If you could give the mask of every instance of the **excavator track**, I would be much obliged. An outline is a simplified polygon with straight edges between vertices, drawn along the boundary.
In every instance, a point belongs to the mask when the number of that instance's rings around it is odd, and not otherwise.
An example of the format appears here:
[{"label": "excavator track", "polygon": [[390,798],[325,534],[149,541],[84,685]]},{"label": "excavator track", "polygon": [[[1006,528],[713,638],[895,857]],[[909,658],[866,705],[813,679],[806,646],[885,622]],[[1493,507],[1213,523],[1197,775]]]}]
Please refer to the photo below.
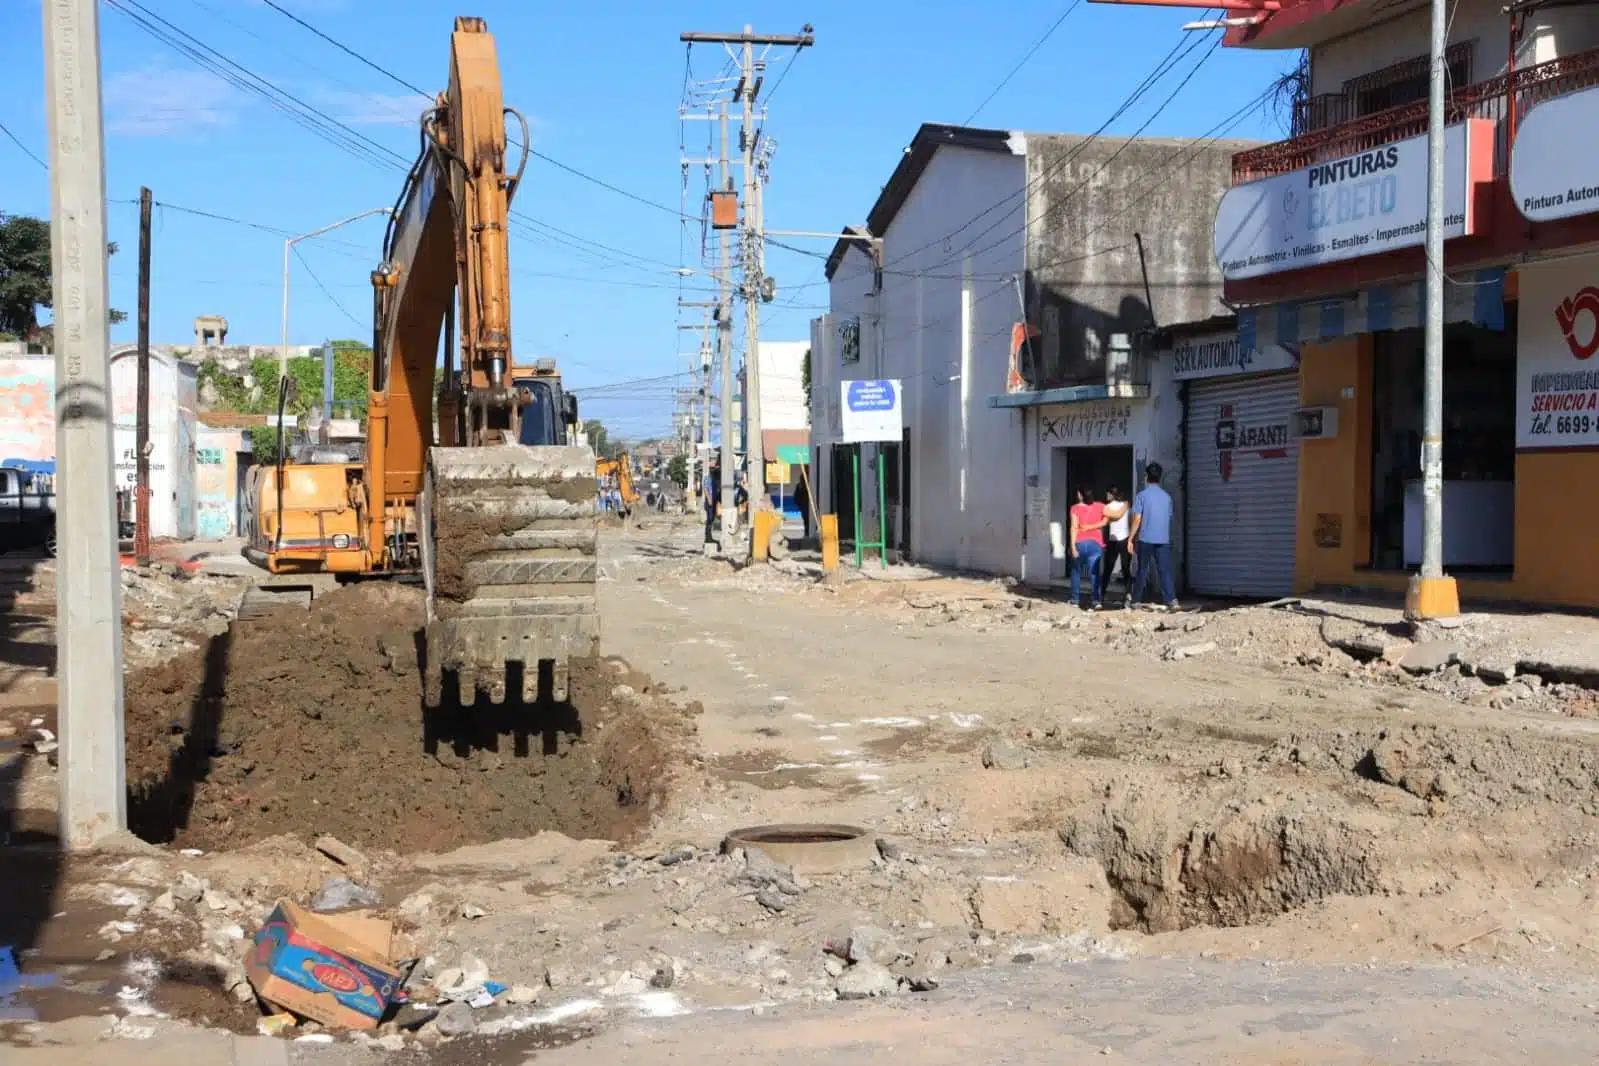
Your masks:
[{"label": "excavator track", "polygon": [[432,448],[417,510],[423,567],[428,590],[424,682],[428,706],[441,707],[447,696],[447,681],[453,676],[462,706],[471,706],[482,692],[496,705],[518,696],[526,703],[564,699],[567,660],[597,655],[600,633],[595,584],[598,570],[595,459],[587,446],[504,446]]}]

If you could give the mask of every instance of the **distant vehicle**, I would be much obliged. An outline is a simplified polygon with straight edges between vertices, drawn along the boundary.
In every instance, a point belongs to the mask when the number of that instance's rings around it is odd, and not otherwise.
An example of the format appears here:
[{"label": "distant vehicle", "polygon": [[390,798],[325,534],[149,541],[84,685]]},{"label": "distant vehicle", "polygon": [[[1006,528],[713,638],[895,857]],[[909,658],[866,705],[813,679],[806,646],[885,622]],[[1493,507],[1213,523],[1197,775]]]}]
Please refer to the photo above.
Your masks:
[{"label": "distant vehicle", "polygon": [[0,551],[7,552],[39,547],[52,557],[56,555],[56,506],[52,475],[32,472],[18,467],[0,467]]}]

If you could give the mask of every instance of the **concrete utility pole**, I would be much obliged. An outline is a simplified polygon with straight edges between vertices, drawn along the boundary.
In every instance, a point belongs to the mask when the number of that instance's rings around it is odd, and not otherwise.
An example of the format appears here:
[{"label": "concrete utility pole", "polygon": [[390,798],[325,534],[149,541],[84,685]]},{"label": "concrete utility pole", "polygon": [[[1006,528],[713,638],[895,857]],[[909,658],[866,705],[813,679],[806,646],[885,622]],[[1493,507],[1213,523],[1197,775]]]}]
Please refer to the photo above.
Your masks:
[{"label": "concrete utility pole", "polygon": [[150,563],[150,485],[149,481],[150,423],[149,405],[151,222],[153,199],[150,189],[141,186],[138,271],[136,421],[136,464],[134,553],[137,565],[146,566]]},{"label": "concrete utility pole", "polygon": [[[730,268],[730,243],[726,230],[718,230],[719,259],[717,275],[718,289],[718,307],[716,313],[718,333],[719,369],[721,380],[720,407],[720,507],[722,548],[725,553],[732,553],[737,518],[735,500],[735,444],[733,434],[733,392],[734,382],[731,333],[732,303]],[[724,101],[720,109],[720,182],[724,190],[731,187],[727,106]]]},{"label": "concrete utility pole", "polygon": [[1443,573],[1443,493],[1442,460],[1443,437],[1444,219],[1444,112],[1446,85],[1447,14],[1444,0],[1431,0],[1431,37],[1428,142],[1428,185],[1425,242],[1426,264],[1423,434],[1421,452],[1423,491],[1423,550],[1420,574],[1411,581],[1407,596],[1407,616],[1414,620],[1452,618],[1459,614],[1458,592],[1455,581]]},{"label": "concrete utility pole", "polygon": [[104,154],[97,0],[45,0],[43,11],[52,194],[51,235],[56,373],[58,553],[57,584],[59,767],[59,818],[62,845],[71,849],[89,849],[126,827],[120,576],[116,530],[108,332],[108,292]]},{"label": "concrete utility pole", "polygon": [[[764,238],[756,154],[760,118],[756,104],[764,78],[765,60],[755,56],[755,46],[802,49],[815,43],[812,29],[808,24],[800,35],[757,35],[748,24],[740,34],[682,33],[679,40],[689,44],[723,44],[738,63],[739,78],[731,96],[741,104],[740,152],[743,169],[743,195],[741,237],[742,294],[745,300],[747,345],[744,400],[746,432],[746,480],[752,514],[767,505],[763,444],[761,433],[759,364],[759,305],[767,291],[763,268]],[[729,441],[732,432],[730,391],[732,387],[730,297],[719,323],[723,345],[723,538],[731,538],[730,516],[733,478]],[[729,188],[725,102],[722,112],[722,187]],[[723,237],[719,284],[726,293],[728,269],[727,242]]]},{"label": "concrete utility pole", "polygon": [[744,286],[746,335],[746,365],[744,398],[746,434],[746,476],[751,516],[768,506],[764,464],[764,445],[762,433],[759,356],[761,295],[764,282],[760,182],[755,159],[757,132],[754,121],[755,94],[759,91],[761,79],[756,77],[751,26],[746,24],[743,37],[740,92],[742,107],[740,142],[743,159],[744,192],[743,196],[742,265]]}]

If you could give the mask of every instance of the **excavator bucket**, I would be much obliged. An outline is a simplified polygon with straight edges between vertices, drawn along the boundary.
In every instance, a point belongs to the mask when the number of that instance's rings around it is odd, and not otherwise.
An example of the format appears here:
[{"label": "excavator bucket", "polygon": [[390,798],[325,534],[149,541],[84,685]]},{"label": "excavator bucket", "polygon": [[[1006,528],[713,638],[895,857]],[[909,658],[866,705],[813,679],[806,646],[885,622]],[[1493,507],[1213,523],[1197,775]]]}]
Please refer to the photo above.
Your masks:
[{"label": "excavator bucket", "polygon": [[454,675],[462,705],[472,705],[482,691],[495,703],[505,703],[510,685],[525,702],[564,698],[567,659],[597,655],[600,631],[596,600],[597,536],[595,458],[588,447],[487,446],[431,448],[418,511],[424,570],[428,593],[424,679],[429,706],[443,704],[446,679]]}]

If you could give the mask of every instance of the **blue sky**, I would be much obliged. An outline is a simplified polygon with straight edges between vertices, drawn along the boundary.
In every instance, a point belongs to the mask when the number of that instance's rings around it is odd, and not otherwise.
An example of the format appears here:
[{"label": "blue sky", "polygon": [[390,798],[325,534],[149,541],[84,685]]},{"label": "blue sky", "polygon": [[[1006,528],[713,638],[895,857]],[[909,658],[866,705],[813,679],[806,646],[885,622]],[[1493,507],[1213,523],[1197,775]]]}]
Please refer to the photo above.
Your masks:
[{"label": "blue sky", "polygon": [[[1015,0],[1001,9],[954,0],[736,4],[722,0],[556,4],[484,0],[461,9],[422,0],[277,0],[278,4],[405,81],[434,92],[447,77],[448,36],[455,13],[482,15],[497,38],[507,103],[527,115],[538,151],[646,199],[675,207],[681,195],[679,103],[686,73],[682,30],[792,32],[811,22],[817,39],[783,76],[788,53],[773,53],[768,134],[778,142],[765,208],[770,228],[829,231],[862,220],[920,122],[963,122],[1067,8],[1071,0]],[[299,234],[395,199],[404,173],[393,161],[379,166],[303,130],[287,117],[155,39],[107,3],[101,10],[110,235],[123,249],[110,264],[113,306],[133,310],[138,209],[130,203],[147,184],[157,200]],[[554,354],[575,388],[683,371],[695,335],[677,332],[679,286],[691,300],[704,280],[678,278],[682,234],[677,219],[534,158],[515,206],[530,222],[512,243],[514,347],[519,360]],[[405,158],[415,157],[420,98],[256,0],[116,0],[160,17],[216,52]],[[1180,39],[1195,10],[1081,3],[973,121],[973,125],[1079,134],[1095,131]],[[221,313],[230,321],[230,343],[276,344],[280,328],[282,237],[245,226],[158,209],[154,231],[152,333],[155,342],[186,343],[196,314]],[[382,218],[372,218],[303,245],[294,270],[290,341],[371,336],[369,273],[379,252]],[[1179,80],[1209,47],[1208,40],[1104,134],[1131,134],[1163,103],[1146,136],[1202,135],[1257,96],[1292,59],[1290,53],[1218,49],[1168,104]],[[46,153],[41,31],[38,0],[0,0],[0,85],[9,130],[40,157]],[[766,262],[780,289],[765,315],[764,336],[802,340],[826,296],[820,259],[773,247]],[[629,437],[667,433],[672,409],[666,382],[594,395],[584,409]],[[50,205],[46,173],[8,140],[0,137],[0,211],[45,216]],[[1280,138],[1276,117],[1263,110],[1231,130],[1230,136]],[[723,57],[710,45],[694,49],[694,75],[713,77]],[[705,123],[690,123],[688,149],[701,154]],[[703,190],[695,171],[688,191],[691,215]],[[825,255],[828,241],[791,241]],[[686,253],[697,264],[697,226]],[[113,338],[132,339],[132,319]]]}]

